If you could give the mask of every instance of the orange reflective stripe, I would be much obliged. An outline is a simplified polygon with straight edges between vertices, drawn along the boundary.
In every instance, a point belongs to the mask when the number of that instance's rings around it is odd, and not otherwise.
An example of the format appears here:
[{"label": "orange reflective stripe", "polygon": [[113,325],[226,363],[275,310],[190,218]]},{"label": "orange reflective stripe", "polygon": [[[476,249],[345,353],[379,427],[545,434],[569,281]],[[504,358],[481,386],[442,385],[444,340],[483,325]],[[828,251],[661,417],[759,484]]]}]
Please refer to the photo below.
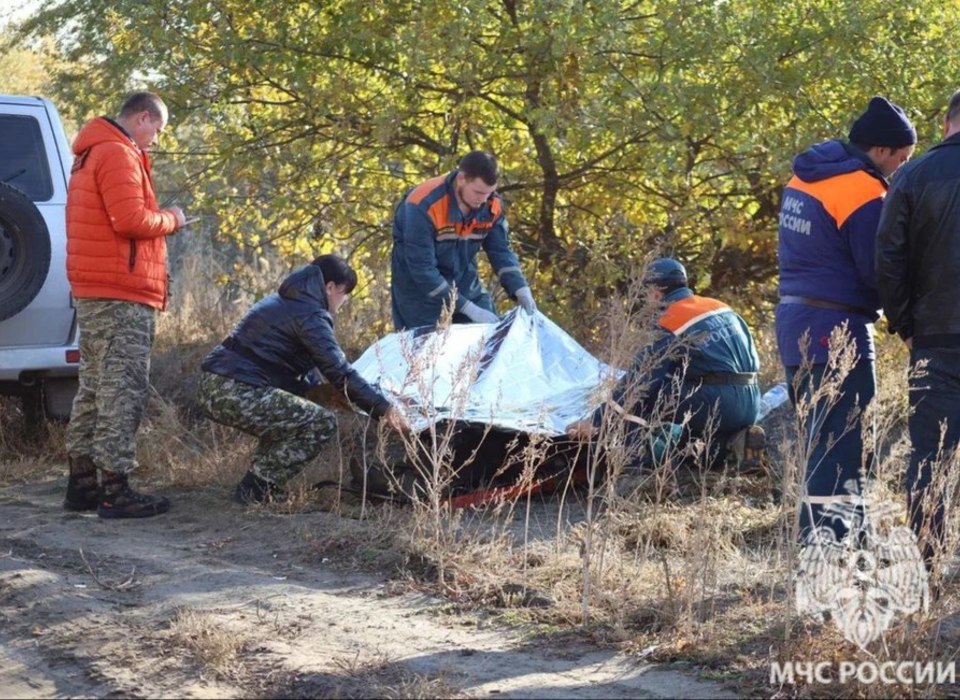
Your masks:
[{"label": "orange reflective stripe", "polygon": [[438,187],[443,185],[446,176],[442,175],[433,178],[425,182],[413,189],[407,197],[407,201],[413,205],[417,205],[429,194]]},{"label": "orange reflective stripe", "polygon": [[491,229],[500,217],[503,211],[501,201],[499,197],[493,197],[489,202],[490,216],[490,220],[482,220],[474,219],[465,225],[461,222],[456,223],[457,232],[463,237],[478,237],[470,235],[477,230],[484,232],[478,238],[483,238],[486,234],[486,230]]},{"label": "orange reflective stripe", "polygon": [[477,230],[484,231],[493,227],[493,221],[479,221],[475,219],[464,225],[463,222],[456,222],[455,227],[459,235],[463,237],[467,237]]},{"label": "orange reflective stripe", "polygon": [[806,182],[795,176],[789,181],[787,187],[804,193],[818,200],[834,220],[838,228],[843,226],[848,217],[865,204],[876,198],[882,199],[886,191],[885,187],[879,180],[862,170],[859,170],[812,183]]},{"label": "orange reflective stripe", "polygon": [[[483,231],[492,227],[502,214],[503,210],[501,200],[495,196],[490,203],[491,220],[487,221],[473,220],[466,224],[461,221],[452,221],[450,215],[450,197],[445,193],[438,200],[429,206],[427,213],[437,232],[437,238],[447,240],[454,231],[458,237],[469,237],[477,230]],[[406,201],[413,205],[418,205],[429,195],[444,185],[447,175],[442,175],[431,179],[414,188],[407,197]]]},{"label": "orange reflective stripe", "polygon": [[434,203],[428,208],[427,213],[439,235],[441,232],[446,233],[452,232],[454,228],[449,216],[449,198],[444,194],[441,198]]},{"label": "orange reflective stripe", "polygon": [[697,296],[691,296],[673,303],[667,309],[661,317],[659,322],[661,326],[672,333],[676,334],[684,331],[691,322],[717,313],[727,311],[730,307],[722,302],[709,298]]},{"label": "orange reflective stripe", "polygon": [[[451,228],[452,224],[449,220],[449,198],[445,194],[428,208],[427,214],[437,231]],[[427,196],[444,186],[446,175],[440,175],[429,180],[414,188],[407,196],[406,202],[413,205],[419,205]]]}]

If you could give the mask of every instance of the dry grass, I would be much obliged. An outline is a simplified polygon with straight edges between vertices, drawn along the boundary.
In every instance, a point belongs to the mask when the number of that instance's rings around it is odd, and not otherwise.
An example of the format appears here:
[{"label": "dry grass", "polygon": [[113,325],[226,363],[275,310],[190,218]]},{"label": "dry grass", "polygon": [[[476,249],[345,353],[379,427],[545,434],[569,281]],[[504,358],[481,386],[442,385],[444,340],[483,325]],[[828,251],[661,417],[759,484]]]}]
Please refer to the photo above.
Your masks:
[{"label": "dry grass", "polygon": [[46,424],[41,431],[32,430],[25,422],[19,400],[12,397],[0,397],[0,486],[34,480],[40,477],[61,472],[66,459],[65,436],[65,424],[56,422]]},{"label": "dry grass", "polygon": [[204,670],[213,672],[222,677],[236,676],[238,669],[238,657],[245,647],[246,641],[244,637],[226,626],[215,616],[209,613],[188,609],[179,609],[171,621],[169,628],[169,643],[175,649],[185,653]]},{"label": "dry grass", "polygon": [[[804,466],[810,446],[788,416],[782,430],[788,437],[778,447],[784,461],[763,480],[704,468],[711,445],[701,443],[667,455],[653,476],[637,477],[623,469],[629,460],[621,427],[611,420],[600,437],[608,447],[605,482],[561,497],[552,538],[531,535],[530,503],[522,500],[476,511],[450,511],[439,497],[450,473],[464,466],[447,463],[447,435],[430,436],[434,451],[423,465],[427,493],[413,504],[410,528],[398,533],[397,544],[422,565],[406,573],[436,586],[434,590],[462,603],[510,609],[504,620],[539,623],[539,629],[556,634],[575,627],[601,641],[640,651],[647,659],[668,661],[684,657],[747,689],[767,687],[770,659],[860,659],[863,655],[827,625],[796,616],[791,580],[798,559],[797,514],[803,491]],[[850,417],[865,423],[865,441],[879,455],[872,496],[885,501],[902,502],[901,482],[906,455],[904,437],[906,397],[903,372],[890,372],[882,377],[878,398],[866,415]],[[935,621],[949,618],[956,609],[956,602],[943,598],[926,615],[892,630],[879,659],[950,660],[957,645],[936,631]],[[786,688],[791,693],[853,697],[895,694],[911,697],[947,691],[907,686],[850,686]],[[611,356],[618,356],[637,339],[624,331],[642,321],[645,310],[630,299],[620,307],[629,317],[611,322]],[[834,341],[835,383],[825,383],[817,400],[835,402],[840,385],[855,359],[842,332]],[[939,470],[944,486],[957,483],[958,464],[946,460]],[[677,421],[674,396],[663,395],[659,412]],[[814,406],[800,402],[800,417],[812,415]],[[948,538],[947,552],[955,552],[957,540]],[[778,503],[771,496],[775,491],[783,496]]]},{"label": "dry grass", "polygon": [[[281,513],[322,508],[346,515],[339,528],[301,535],[305,561],[319,561],[332,552],[351,554],[343,566],[394,570],[407,584],[446,596],[460,606],[490,608],[506,624],[524,623],[543,634],[586,636],[651,661],[686,660],[752,694],[770,694],[769,665],[772,660],[857,660],[865,657],[828,624],[796,616],[791,585],[798,555],[796,522],[806,453],[790,412],[784,410],[773,433],[785,436],[772,447],[782,458],[766,478],[703,468],[707,444],[669,453],[653,475],[637,475],[624,468],[630,459],[619,421],[608,422],[601,438],[607,446],[606,479],[589,488],[568,486],[550,497],[522,498],[477,509],[452,511],[441,498],[452,474],[466,465],[450,463],[449,436],[441,430],[430,437],[431,446],[413,445],[427,489],[409,508],[374,504],[352,492],[328,489],[319,496],[305,487],[320,478],[348,482],[349,464],[365,426],[342,419],[340,436],[303,475],[299,494]],[[222,301],[198,296],[184,306],[184,317],[163,323],[157,351],[174,357],[154,364],[154,395],[140,435],[139,457],[147,473],[161,483],[185,487],[215,485],[230,489],[246,468],[253,440],[197,417],[190,407],[189,377],[196,374],[204,352],[228,331]],[[877,449],[876,492],[901,503],[906,444],[907,393],[903,351],[896,342],[879,338],[878,400],[863,420],[869,427],[866,441]],[[877,659],[953,660],[960,641],[953,621],[960,606],[949,585],[925,615],[891,628],[881,649],[871,649]],[[444,678],[424,678],[401,671],[399,665],[375,660],[345,662],[342,677],[322,681],[327,697],[452,697],[457,692]],[[54,426],[47,447],[27,449],[16,430],[16,415],[3,403],[0,416],[0,484],[35,477],[37,464],[63,465],[62,430]],[[222,673],[228,672],[244,642],[199,614],[181,610],[170,631],[199,662]],[[627,366],[651,312],[634,292],[612,302],[605,343],[596,353],[616,366]],[[784,687],[781,696],[924,697],[948,694],[951,690],[883,685],[873,687],[836,685]],[[757,332],[767,381],[780,380],[770,332]],[[960,484],[956,455],[945,455],[937,471],[945,489]],[[960,540],[955,522],[934,569],[937,583]],[[676,397],[664,396],[659,410],[672,418]],[[343,336],[363,339],[368,328],[348,326]],[[533,467],[543,455],[534,449],[522,457]],[[837,364],[848,367],[850,358],[838,350]],[[197,294],[211,294],[199,284]]]},{"label": "dry grass", "polygon": [[323,672],[299,674],[288,682],[280,693],[271,696],[291,698],[329,698],[335,700],[345,700],[369,698],[455,698],[464,697],[455,683],[442,672],[433,676],[413,672],[406,668],[403,662],[392,660],[382,652],[363,657],[358,653],[353,657],[342,656],[333,658],[333,670]]}]

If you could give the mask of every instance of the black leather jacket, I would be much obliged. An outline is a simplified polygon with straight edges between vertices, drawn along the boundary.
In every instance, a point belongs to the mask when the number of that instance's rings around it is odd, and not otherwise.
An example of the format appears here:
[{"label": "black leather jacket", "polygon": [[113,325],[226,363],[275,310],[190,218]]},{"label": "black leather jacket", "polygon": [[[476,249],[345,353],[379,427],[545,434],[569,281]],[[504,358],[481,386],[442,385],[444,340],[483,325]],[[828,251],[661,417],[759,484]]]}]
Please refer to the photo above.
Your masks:
[{"label": "black leather jacket", "polygon": [[900,167],[887,194],[879,226],[876,253],[876,277],[881,301],[891,332],[896,332],[904,339],[913,338],[914,347],[960,347],[960,134],[954,134],[929,150],[921,157]]},{"label": "black leather jacket", "polygon": [[389,400],[375,387],[366,382],[349,364],[335,337],[332,317],[329,311],[322,273],[317,266],[307,265],[288,276],[281,285],[278,292],[265,297],[252,307],[224,341],[208,354],[201,366],[202,370],[229,377],[254,386],[272,386],[300,395],[319,382],[318,370],[328,382],[347,395],[354,404],[375,417],[381,417],[390,406]]}]

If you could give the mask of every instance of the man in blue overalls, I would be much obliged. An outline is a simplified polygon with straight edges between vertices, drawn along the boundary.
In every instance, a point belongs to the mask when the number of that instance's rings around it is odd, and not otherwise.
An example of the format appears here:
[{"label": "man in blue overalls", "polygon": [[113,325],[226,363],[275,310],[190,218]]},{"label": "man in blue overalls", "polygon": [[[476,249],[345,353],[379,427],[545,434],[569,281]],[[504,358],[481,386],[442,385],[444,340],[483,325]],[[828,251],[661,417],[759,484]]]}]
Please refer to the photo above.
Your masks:
[{"label": "man in blue overalls", "polygon": [[595,410],[592,417],[567,425],[567,434],[576,439],[587,439],[596,433],[609,409],[622,413],[625,420],[650,419],[665,423],[685,423],[686,438],[709,437],[724,446],[736,434],[747,429],[746,446],[750,451],[762,450],[765,442],[762,429],[754,424],[760,405],[760,394],[757,378],[759,359],[749,330],[742,318],[723,302],[694,294],[689,287],[686,271],[682,264],[672,258],[662,258],[649,263],[643,279],[654,302],[662,305],[654,340],[637,354],[632,368],[618,383],[609,402]]},{"label": "man in blue overalls", "polygon": [[432,179],[410,190],[396,209],[393,228],[391,295],[393,321],[397,330],[435,325],[456,291],[453,322],[493,323],[499,320],[491,297],[479,280],[476,258],[481,248],[485,251],[495,274],[509,296],[531,314],[536,310],[534,298],[521,270],[518,259],[510,246],[503,201],[495,189],[499,178],[499,166],[493,156],[482,151],[473,151],[462,158],[456,170]]}]

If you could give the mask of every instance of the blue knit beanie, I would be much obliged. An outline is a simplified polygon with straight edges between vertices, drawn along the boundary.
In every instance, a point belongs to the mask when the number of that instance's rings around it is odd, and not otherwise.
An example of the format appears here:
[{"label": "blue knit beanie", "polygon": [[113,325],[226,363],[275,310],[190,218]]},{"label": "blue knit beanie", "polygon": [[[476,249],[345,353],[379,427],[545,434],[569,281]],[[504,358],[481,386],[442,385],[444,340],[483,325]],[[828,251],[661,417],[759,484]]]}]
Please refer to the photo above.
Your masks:
[{"label": "blue knit beanie", "polygon": [[879,96],[875,96],[870,101],[866,111],[855,120],[849,132],[850,142],[867,146],[881,146],[895,148],[916,144],[917,140],[917,132],[902,108]]}]

